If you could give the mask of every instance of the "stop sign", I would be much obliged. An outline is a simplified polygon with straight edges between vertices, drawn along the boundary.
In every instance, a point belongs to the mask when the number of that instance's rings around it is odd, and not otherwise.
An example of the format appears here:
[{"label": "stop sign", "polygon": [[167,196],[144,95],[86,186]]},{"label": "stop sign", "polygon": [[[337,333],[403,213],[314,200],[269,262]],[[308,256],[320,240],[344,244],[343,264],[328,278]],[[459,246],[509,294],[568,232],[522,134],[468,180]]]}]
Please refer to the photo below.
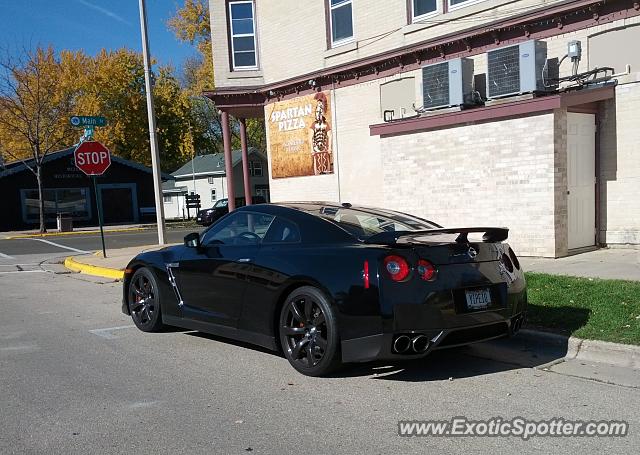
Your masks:
[{"label": "stop sign", "polygon": [[111,164],[110,152],[104,145],[96,141],[84,141],[78,146],[74,152],[75,166],[87,175],[102,175]]}]

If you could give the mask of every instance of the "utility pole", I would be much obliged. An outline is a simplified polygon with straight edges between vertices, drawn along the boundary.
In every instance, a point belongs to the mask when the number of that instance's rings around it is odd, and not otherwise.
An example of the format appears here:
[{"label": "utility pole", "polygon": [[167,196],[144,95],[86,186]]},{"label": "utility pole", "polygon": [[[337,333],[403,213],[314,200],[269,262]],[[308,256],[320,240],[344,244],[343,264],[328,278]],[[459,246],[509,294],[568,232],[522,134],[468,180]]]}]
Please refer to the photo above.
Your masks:
[{"label": "utility pole", "polygon": [[147,32],[147,24],[145,4],[145,0],[139,0],[140,23],[142,40],[142,47],[144,66],[146,97],[147,101],[148,117],[150,140],[151,153],[156,212],[158,236],[158,245],[165,245],[165,228],[163,204],[161,180],[161,175],[159,155],[157,140],[155,116],[152,88],[150,66],[150,56]]}]

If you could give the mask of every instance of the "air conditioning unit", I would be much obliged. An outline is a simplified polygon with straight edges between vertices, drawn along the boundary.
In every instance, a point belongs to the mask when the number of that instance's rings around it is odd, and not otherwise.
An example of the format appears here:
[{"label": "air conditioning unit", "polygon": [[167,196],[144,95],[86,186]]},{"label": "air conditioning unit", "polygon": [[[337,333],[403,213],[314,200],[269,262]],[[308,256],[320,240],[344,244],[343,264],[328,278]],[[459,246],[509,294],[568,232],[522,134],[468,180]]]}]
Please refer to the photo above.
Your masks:
[{"label": "air conditioning unit", "polygon": [[489,99],[548,90],[543,81],[543,73],[547,56],[547,44],[542,41],[532,40],[517,45],[500,48],[488,52],[487,95]]},{"label": "air conditioning unit", "polygon": [[428,65],[422,68],[423,88],[423,109],[427,110],[437,108],[464,105],[470,101],[473,90],[473,74],[474,68],[472,59],[464,58],[457,58],[445,62]]}]

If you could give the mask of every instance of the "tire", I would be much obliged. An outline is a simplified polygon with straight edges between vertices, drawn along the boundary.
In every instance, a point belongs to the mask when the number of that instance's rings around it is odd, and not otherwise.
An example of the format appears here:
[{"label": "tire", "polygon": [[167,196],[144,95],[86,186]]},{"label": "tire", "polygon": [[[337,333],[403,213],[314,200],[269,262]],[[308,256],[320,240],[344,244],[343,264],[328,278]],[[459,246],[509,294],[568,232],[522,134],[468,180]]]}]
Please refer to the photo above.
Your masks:
[{"label": "tire", "polygon": [[321,376],[326,375],[337,369],[341,363],[341,356],[339,346],[339,336],[335,313],[324,293],[315,287],[305,286],[294,290],[286,299],[282,307],[279,319],[279,333],[281,345],[285,356],[292,366],[301,373],[308,376]]},{"label": "tire", "polygon": [[142,267],[135,272],[129,284],[128,294],[128,303],[129,309],[133,322],[141,331],[148,332],[157,332],[164,328],[162,321],[159,289],[156,278],[148,268]]}]

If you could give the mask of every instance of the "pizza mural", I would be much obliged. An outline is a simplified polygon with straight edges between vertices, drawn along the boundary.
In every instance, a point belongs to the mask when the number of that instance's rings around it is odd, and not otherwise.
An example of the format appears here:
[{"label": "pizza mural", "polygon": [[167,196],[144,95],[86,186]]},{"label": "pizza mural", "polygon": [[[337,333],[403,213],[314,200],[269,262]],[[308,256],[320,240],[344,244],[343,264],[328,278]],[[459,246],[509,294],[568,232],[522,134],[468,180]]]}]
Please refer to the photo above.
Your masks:
[{"label": "pizza mural", "polygon": [[281,178],[329,174],[333,174],[332,124],[330,108],[330,92],[318,92],[314,94],[294,98],[269,104],[265,109],[265,116],[271,163],[272,178]]}]

